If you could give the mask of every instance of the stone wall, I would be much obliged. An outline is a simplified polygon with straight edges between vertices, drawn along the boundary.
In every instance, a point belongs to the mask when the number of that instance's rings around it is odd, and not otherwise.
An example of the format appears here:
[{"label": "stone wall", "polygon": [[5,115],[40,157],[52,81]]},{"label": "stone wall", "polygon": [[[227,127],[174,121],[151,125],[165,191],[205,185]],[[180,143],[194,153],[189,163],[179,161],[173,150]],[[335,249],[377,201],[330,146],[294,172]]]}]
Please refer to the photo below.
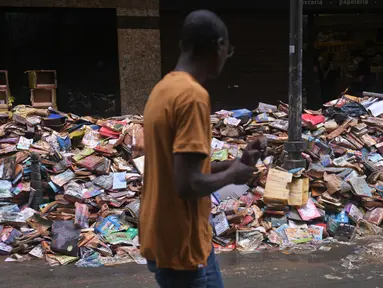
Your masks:
[{"label": "stone wall", "polygon": [[137,113],[142,113],[147,98],[152,88],[161,77],[161,61],[159,19],[159,0],[0,0],[0,6],[17,7],[36,7],[101,8],[116,8],[117,18],[120,76],[121,114]]},{"label": "stone wall", "polygon": [[[146,26],[144,21],[149,22],[154,19],[159,19],[159,11],[152,9],[145,10],[118,8],[117,13],[119,19],[125,18],[129,23],[129,17],[137,18],[142,17],[143,25],[132,25],[128,23],[121,23],[118,30],[120,73],[120,81],[122,113],[142,113],[147,97],[154,85],[158,82],[161,77],[161,61],[159,20]],[[145,29],[139,29],[141,26],[145,27]],[[127,27],[134,26],[131,28]]]}]

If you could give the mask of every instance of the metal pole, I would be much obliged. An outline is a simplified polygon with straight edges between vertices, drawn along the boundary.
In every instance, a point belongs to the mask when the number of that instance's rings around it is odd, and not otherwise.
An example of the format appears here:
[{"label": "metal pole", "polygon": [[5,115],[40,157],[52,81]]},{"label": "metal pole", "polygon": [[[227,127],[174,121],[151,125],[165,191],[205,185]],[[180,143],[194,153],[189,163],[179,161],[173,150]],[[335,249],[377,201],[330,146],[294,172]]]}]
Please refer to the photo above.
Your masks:
[{"label": "metal pole", "polygon": [[301,119],[302,115],[302,50],[303,30],[302,26],[303,18],[303,0],[290,0],[290,24],[289,47],[289,117],[288,138],[288,142],[285,143],[285,150],[288,152],[287,157],[284,162],[284,168],[289,169],[304,167],[306,166],[306,160],[302,158],[301,153],[306,149],[306,143],[302,139],[302,123]]},{"label": "metal pole", "polygon": [[41,179],[41,171],[40,158],[39,154],[35,153],[31,153],[31,186],[35,191],[31,203],[31,208],[36,209],[34,210],[39,211],[39,206],[44,203],[43,195],[43,191]]}]

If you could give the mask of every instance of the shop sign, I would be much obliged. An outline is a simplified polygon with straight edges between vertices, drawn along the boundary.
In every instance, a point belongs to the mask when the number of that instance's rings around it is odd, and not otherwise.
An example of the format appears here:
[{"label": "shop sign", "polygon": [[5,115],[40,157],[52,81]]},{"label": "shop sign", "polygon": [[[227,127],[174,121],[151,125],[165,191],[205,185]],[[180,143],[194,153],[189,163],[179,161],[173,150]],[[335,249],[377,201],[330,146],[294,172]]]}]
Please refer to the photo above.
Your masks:
[{"label": "shop sign", "polygon": [[358,6],[369,6],[375,2],[371,0],[339,0],[339,6],[343,7]]},{"label": "shop sign", "polygon": [[304,0],[303,3],[304,6],[322,6],[328,4],[326,0]]},{"label": "shop sign", "polygon": [[[208,1],[204,0],[186,0],[182,1],[174,0],[160,0],[161,9],[173,9],[177,7],[182,9],[201,8],[217,9],[220,8],[247,8],[270,9],[288,9],[290,1],[286,0],[263,1],[245,0],[236,1],[230,0],[212,0]],[[371,8],[383,8],[383,0],[303,0],[304,9],[309,10],[336,9],[336,10],[340,9]]]},{"label": "shop sign", "polygon": [[[383,6],[383,2],[383,1],[365,0],[303,0],[303,4],[306,9],[312,9],[310,8],[320,9],[341,8],[341,9],[346,8],[360,8],[367,7],[365,8],[372,7]],[[378,4],[377,2],[382,2]]]},{"label": "shop sign", "polygon": [[304,9],[314,9],[316,10],[329,8],[334,6],[334,1],[336,0],[303,0]]}]

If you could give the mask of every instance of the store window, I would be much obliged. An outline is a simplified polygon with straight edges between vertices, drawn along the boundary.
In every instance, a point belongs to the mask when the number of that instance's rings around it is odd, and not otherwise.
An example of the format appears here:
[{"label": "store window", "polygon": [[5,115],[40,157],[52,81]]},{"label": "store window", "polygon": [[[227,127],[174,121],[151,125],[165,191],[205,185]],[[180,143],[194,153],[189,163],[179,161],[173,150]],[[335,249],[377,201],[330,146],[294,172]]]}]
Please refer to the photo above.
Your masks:
[{"label": "store window", "polygon": [[355,96],[362,96],[363,91],[376,92],[383,92],[383,60],[382,56],[383,48],[383,17],[379,14],[365,14],[334,14],[318,15],[314,16],[314,22],[316,33],[314,44],[314,50],[312,54],[314,64],[317,68],[316,83],[311,82],[311,86],[317,85],[320,92],[322,103],[337,98],[344,91]]}]

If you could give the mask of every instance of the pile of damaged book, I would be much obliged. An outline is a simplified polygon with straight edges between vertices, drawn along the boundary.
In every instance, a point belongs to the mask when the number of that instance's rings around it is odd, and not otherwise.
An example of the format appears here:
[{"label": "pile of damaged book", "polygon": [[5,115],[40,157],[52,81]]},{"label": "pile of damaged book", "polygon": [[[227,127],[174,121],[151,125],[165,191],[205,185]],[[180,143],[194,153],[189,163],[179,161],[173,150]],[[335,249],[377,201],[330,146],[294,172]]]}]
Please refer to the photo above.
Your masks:
[{"label": "pile of damaged book", "polygon": [[[289,106],[281,102],[278,106],[262,103],[254,110],[243,109],[231,111],[222,110],[211,115],[212,136],[210,161],[223,161],[241,157],[243,150],[255,139],[262,139],[263,145],[267,147],[257,165],[257,171],[246,185],[229,185],[212,194],[212,208],[210,222],[213,228],[213,240],[217,252],[236,250],[247,252],[296,247],[322,245],[338,241],[349,242],[356,238],[382,234],[383,215],[383,101],[375,97],[356,98],[345,94],[340,98],[325,104],[320,111],[305,110],[302,116],[303,138],[307,143],[307,149],[302,154],[307,163],[306,167],[289,171],[282,169],[285,157],[284,144],[287,140]],[[144,164],[143,117],[135,115],[98,119],[61,112],[51,108],[39,109],[27,106],[18,106],[13,109],[10,119],[0,127],[0,255],[6,255],[6,261],[22,261],[38,258],[46,259],[50,265],[63,265],[74,262],[80,267],[97,267],[133,262],[141,264],[146,262],[140,255],[137,229]],[[330,247],[321,246],[321,250],[327,251]]]},{"label": "pile of damaged book", "polygon": [[223,188],[212,195],[213,208],[211,218],[214,234],[213,240],[217,251],[237,250],[247,252],[274,249],[283,249],[305,243],[312,246],[335,242],[349,242],[356,238],[382,234],[383,215],[383,117],[383,101],[373,97],[358,98],[344,94],[341,98],[324,104],[324,108],[318,111],[305,110],[302,116],[303,138],[307,143],[307,148],[301,156],[308,161],[306,167],[289,171],[282,168],[285,156],[284,145],[288,138],[288,105],[281,103],[277,106],[262,103],[253,111],[245,109],[230,111],[221,110],[211,116],[213,135],[211,161],[223,161],[239,157],[247,144],[258,137],[268,138],[268,146],[265,157],[257,163],[258,170],[248,184],[241,186],[231,185]]},{"label": "pile of damaged book", "polygon": [[97,119],[68,114],[52,109],[38,109],[27,106],[17,106],[12,111],[12,116],[6,124],[0,126],[0,255],[7,255],[6,261],[23,261],[34,258],[44,258],[52,265],[63,265],[73,262],[82,267],[109,265],[131,262],[144,262],[139,253],[139,249],[137,225],[140,202],[139,197],[142,185],[142,176],[144,167],[143,116],[129,116],[104,119]]}]

